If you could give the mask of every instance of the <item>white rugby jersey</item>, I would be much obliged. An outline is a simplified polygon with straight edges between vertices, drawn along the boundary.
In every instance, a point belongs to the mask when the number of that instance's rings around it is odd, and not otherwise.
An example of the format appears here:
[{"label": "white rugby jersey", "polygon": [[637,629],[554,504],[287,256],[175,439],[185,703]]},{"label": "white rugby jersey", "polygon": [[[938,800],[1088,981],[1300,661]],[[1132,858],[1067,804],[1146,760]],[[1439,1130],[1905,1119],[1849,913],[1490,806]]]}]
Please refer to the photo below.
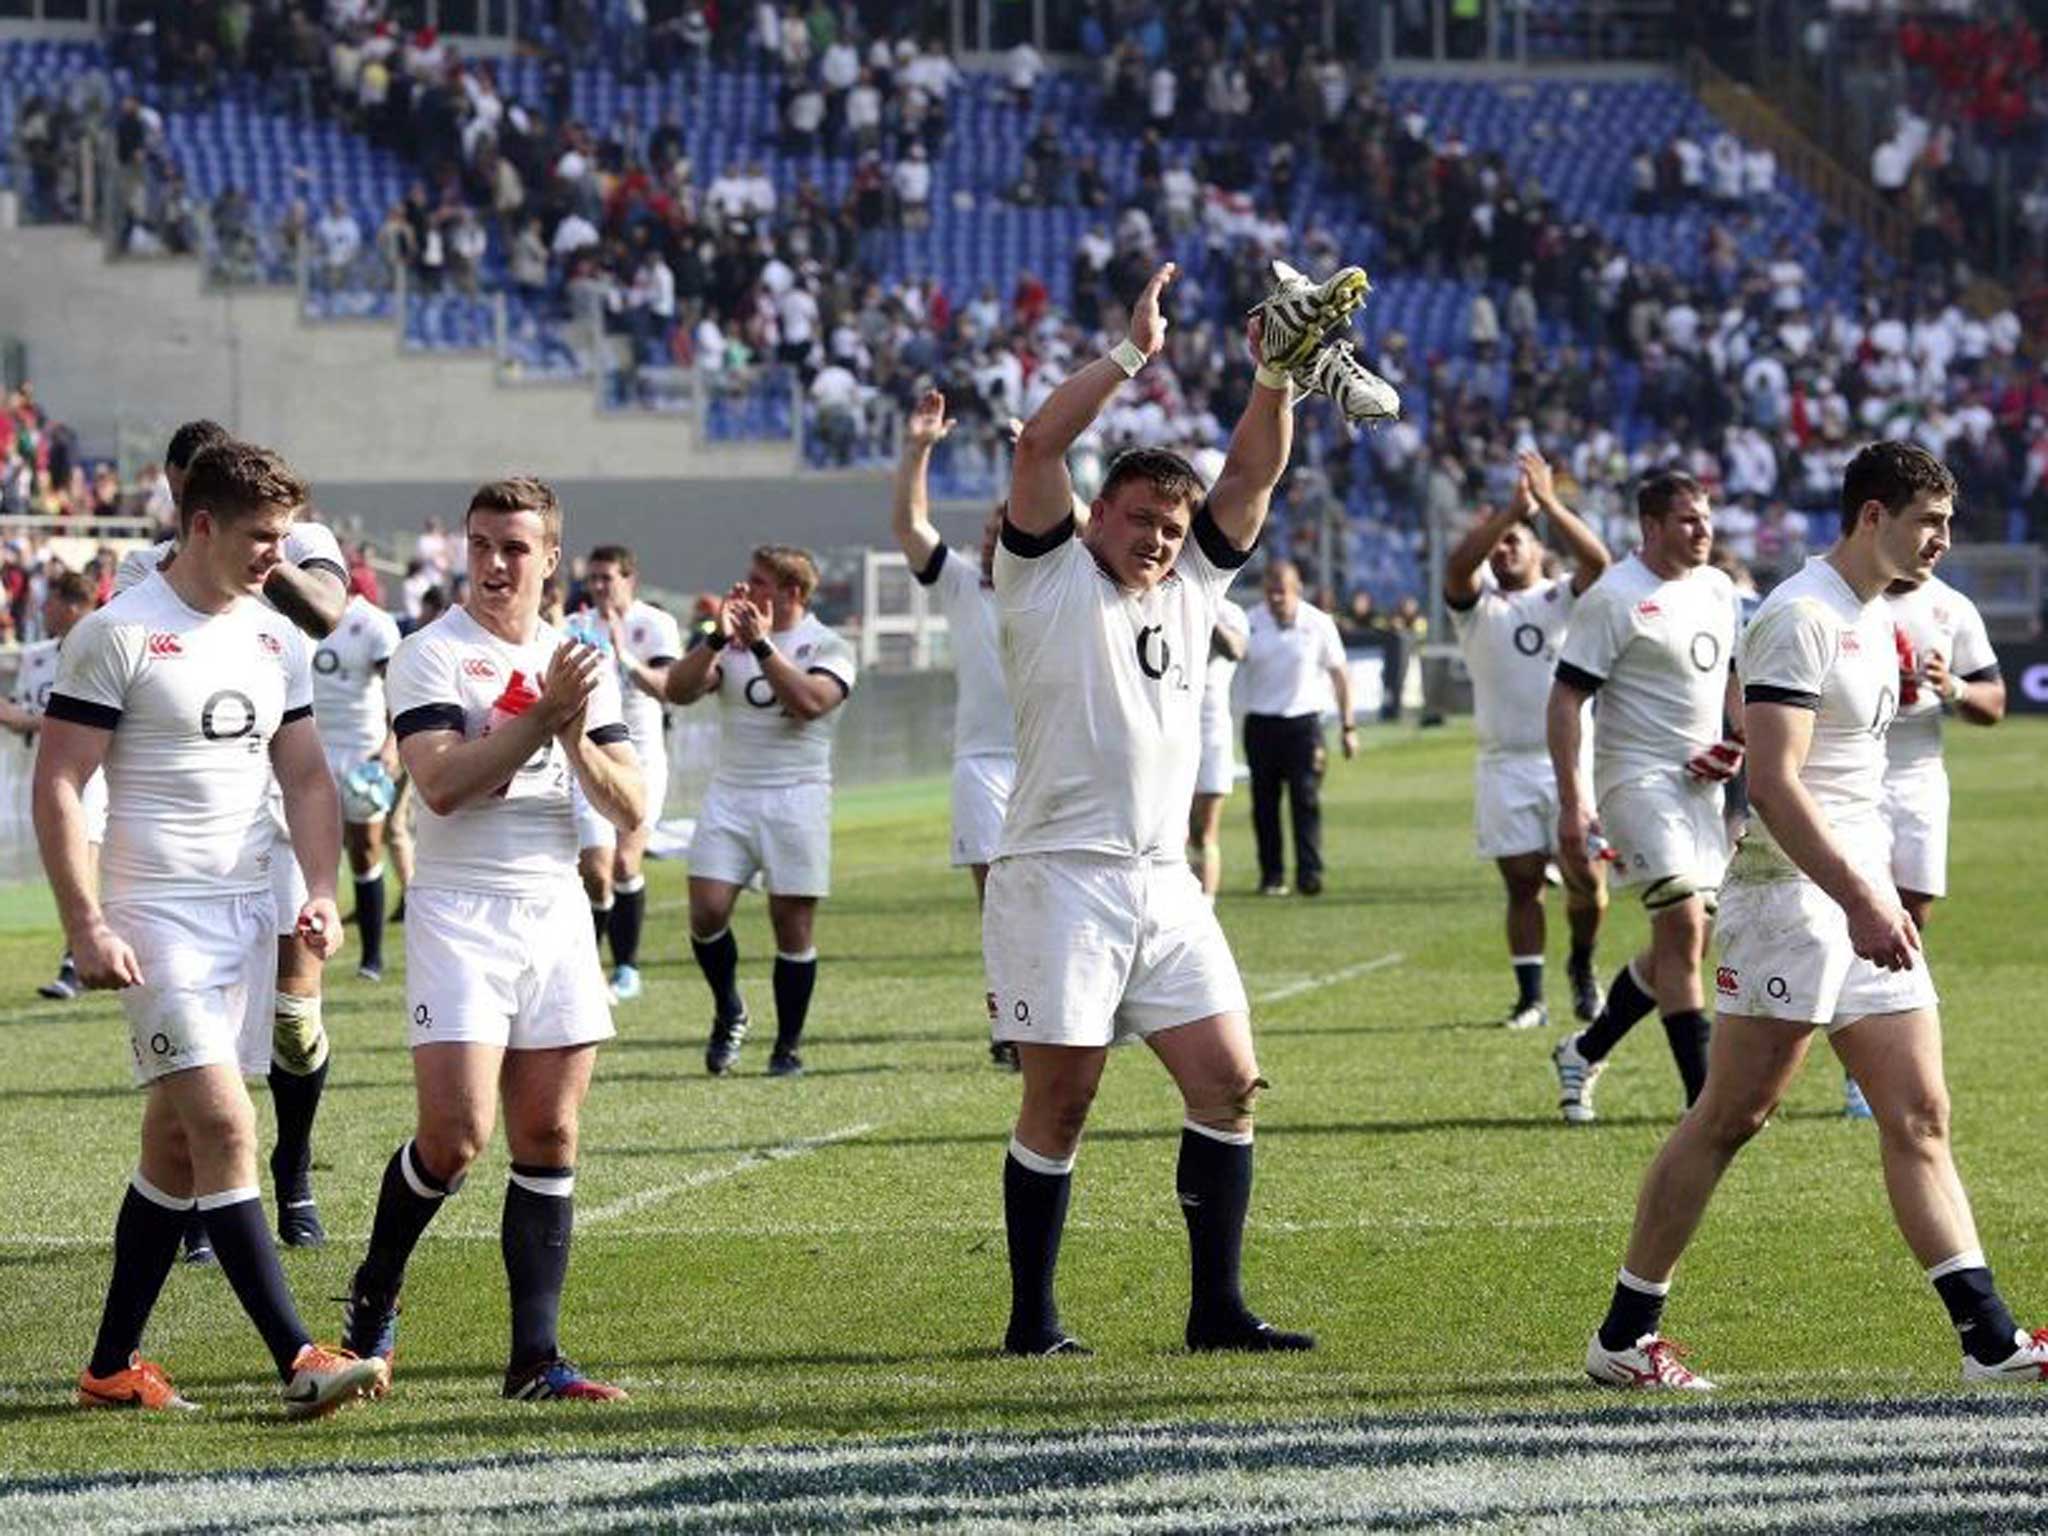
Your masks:
[{"label": "white rugby jersey", "polygon": [[315,720],[323,743],[331,754],[365,760],[375,755],[385,740],[387,719],[383,667],[392,658],[401,638],[395,621],[389,614],[358,594],[352,597],[333,633],[316,645],[312,658]]},{"label": "white rugby jersey", "polygon": [[1126,591],[1101,569],[1069,520],[1040,539],[1005,526],[995,561],[1005,672],[1016,721],[1019,766],[997,857],[1072,851],[1160,861],[1180,860],[1199,759],[1202,676],[1219,601],[1248,555],[1234,549],[1205,509],[1198,513],[1173,570],[1150,592]]},{"label": "white rugby jersey", "polygon": [[954,753],[957,758],[983,755],[1013,757],[1015,752],[1015,728],[1002,666],[998,608],[993,587],[983,585],[978,559],[941,544],[917,576],[918,582],[934,590],[947,620],[956,678]]},{"label": "white rugby jersey", "polygon": [[1999,665],[1978,610],[1968,597],[1934,576],[1912,592],[1884,598],[1893,624],[1900,673],[1898,714],[1887,741],[1889,766],[1895,772],[1923,767],[1941,759],[1942,714],[1938,692],[1919,675],[1929,653],[1940,653],[1953,674],[1966,681],[1986,681],[1999,677]]},{"label": "white rugby jersey", "polygon": [[189,608],[161,575],[155,574],[79,622],[63,646],[48,716],[112,731],[104,765],[109,790],[109,824],[101,858],[101,884],[110,899],[268,892],[275,829],[266,803],[271,781],[270,743],[281,725],[312,713],[310,647],[288,620],[252,598],[209,616]]},{"label": "white rugby jersey", "polygon": [[[417,811],[415,887],[426,889],[453,889],[531,896],[554,882],[575,877],[578,842],[571,797],[572,769],[552,736],[497,793],[443,816],[421,801]],[[510,691],[538,694],[550,660],[565,637],[545,622],[538,622],[529,642],[516,646],[487,631],[460,605],[401,641],[388,669],[387,691],[394,730],[400,739],[424,730],[453,730],[472,740],[488,733],[495,705]],[[614,669],[604,668],[585,711],[589,740],[602,745],[627,740]]]},{"label": "white rugby jersey", "polygon": [[1262,600],[1248,615],[1248,650],[1238,672],[1245,713],[1280,717],[1319,716],[1334,709],[1335,699],[1328,672],[1347,663],[1342,641],[1333,618],[1307,602],[1299,602],[1293,624],[1282,627]]},{"label": "white rugby jersey", "polygon": [[[734,644],[721,653],[717,664],[720,735],[713,782],[735,787],[785,787],[799,784],[832,782],[832,739],[844,704],[814,720],[803,721],[787,713],[750,650]],[[771,644],[801,671],[831,676],[850,694],[858,677],[854,652],[841,637],[808,612],[794,627],[768,635]]]},{"label": "white rugby jersey", "polygon": [[57,673],[61,641],[49,639],[24,647],[20,654],[14,690],[14,702],[29,713],[40,716],[44,713]]},{"label": "white rugby jersey", "polygon": [[1551,680],[1576,599],[1570,580],[1540,578],[1526,587],[1510,592],[1487,580],[1473,603],[1462,608],[1451,604],[1450,618],[1473,686],[1475,726],[1481,759],[1547,754],[1547,703]]},{"label": "white rugby jersey", "polygon": [[1635,554],[1612,565],[1577,601],[1558,658],[1556,677],[1599,697],[1593,767],[1596,797],[1621,783],[1662,772],[1682,772],[1686,762],[1721,739],[1727,677],[1737,631],[1737,596],[1726,574],[1703,565],[1672,581],[1659,577]]},{"label": "white rugby jersey", "polygon": [[[1225,654],[1212,651],[1206,664],[1201,714],[1202,738],[1213,741],[1220,735],[1228,737],[1231,730],[1231,687],[1240,662]],[[1245,609],[1227,597],[1218,598],[1214,627],[1228,632],[1242,642],[1249,637],[1249,619]]]},{"label": "white rugby jersey", "polygon": [[[325,568],[346,586],[348,579],[346,561],[337,538],[330,528],[318,522],[294,520],[283,541],[282,558],[289,563],[304,568]],[[145,548],[130,551],[118,564],[113,589],[117,595],[157,571],[176,547],[175,541],[167,540]]]},{"label": "white rugby jersey", "polygon": [[[627,656],[648,667],[663,667],[681,657],[683,646],[677,621],[662,609],[637,600],[628,607],[620,625]],[[664,705],[630,680],[621,669],[619,677],[623,718],[637,755],[644,761],[665,755]]]},{"label": "white rugby jersey", "polygon": [[[1840,848],[1860,870],[1885,869],[1890,842],[1881,807],[1886,764],[1886,738],[1898,709],[1899,671],[1890,611],[1882,596],[1863,603],[1825,557],[1815,556],[1765,598],[1745,633],[1742,669],[1746,702],[1791,705],[1816,712],[1811,747],[1798,777],[1827,820]],[[1752,817],[1731,875],[1737,878],[1782,876],[1792,868],[1760,817]]]}]

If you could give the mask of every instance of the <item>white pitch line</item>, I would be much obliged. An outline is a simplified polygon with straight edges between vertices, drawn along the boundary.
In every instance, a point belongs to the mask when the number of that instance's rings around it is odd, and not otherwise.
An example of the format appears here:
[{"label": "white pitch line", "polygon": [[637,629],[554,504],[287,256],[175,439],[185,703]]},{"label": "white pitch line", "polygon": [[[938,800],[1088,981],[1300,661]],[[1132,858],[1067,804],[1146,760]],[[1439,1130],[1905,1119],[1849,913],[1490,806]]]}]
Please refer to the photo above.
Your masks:
[{"label": "white pitch line", "polygon": [[1284,1000],[1333,985],[1401,963],[1405,957],[1402,952],[1391,952],[1371,960],[1355,964],[1324,975],[1304,979],[1262,994],[1251,1000],[1256,1005],[1265,1005]]},{"label": "white pitch line", "polygon": [[776,1147],[749,1154],[727,1165],[698,1171],[683,1178],[628,1194],[578,1217],[578,1226],[587,1227],[637,1213],[661,1203],[678,1194],[739,1176],[770,1164],[802,1157],[832,1145],[860,1137],[875,1128],[872,1122],[863,1122],[813,1137],[799,1138]]}]

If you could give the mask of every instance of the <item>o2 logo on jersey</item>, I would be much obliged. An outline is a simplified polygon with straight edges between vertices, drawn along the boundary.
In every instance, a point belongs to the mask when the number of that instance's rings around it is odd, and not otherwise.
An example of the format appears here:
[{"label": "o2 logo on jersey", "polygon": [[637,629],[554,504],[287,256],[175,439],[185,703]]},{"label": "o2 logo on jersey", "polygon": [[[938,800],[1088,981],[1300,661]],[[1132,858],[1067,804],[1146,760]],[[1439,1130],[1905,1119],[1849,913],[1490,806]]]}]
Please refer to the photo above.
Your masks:
[{"label": "o2 logo on jersey", "polygon": [[338,654],[330,648],[324,646],[315,651],[312,664],[314,671],[322,675],[333,675],[341,669],[341,660]]},{"label": "o2 logo on jersey", "polygon": [[748,704],[760,710],[780,707],[772,685],[765,676],[757,674],[747,680],[742,689],[743,696]]},{"label": "o2 logo on jersey", "polygon": [[202,733],[208,741],[226,741],[247,740],[249,752],[261,751],[262,741],[256,734],[257,712],[253,699],[238,690],[223,689],[209,697],[202,708],[200,720]]},{"label": "o2 logo on jersey", "polygon": [[1188,686],[1184,667],[1174,660],[1171,644],[1162,625],[1146,625],[1139,630],[1136,639],[1136,655],[1139,668],[1146,676],[1155,680],[1166,680],[1168,686],[1176,691],[1187,691]]},{"label": "o2 logo on jersey", "polygon": [[1518,625],[1513,633],[1512,644],[1517,652],[1526,657],[1534,657],[1542,652],[1546,644],[1546,634],[1540,626],[1526,622]]},{"label": "o2 logo on jersey", "polygon": [[1722,647],[1718,637],[1706,631],[1699,631],[1690,641],[1689,652],[1691,662],[1697,671],[1704,673],[1711,671],[1721,659]]}]

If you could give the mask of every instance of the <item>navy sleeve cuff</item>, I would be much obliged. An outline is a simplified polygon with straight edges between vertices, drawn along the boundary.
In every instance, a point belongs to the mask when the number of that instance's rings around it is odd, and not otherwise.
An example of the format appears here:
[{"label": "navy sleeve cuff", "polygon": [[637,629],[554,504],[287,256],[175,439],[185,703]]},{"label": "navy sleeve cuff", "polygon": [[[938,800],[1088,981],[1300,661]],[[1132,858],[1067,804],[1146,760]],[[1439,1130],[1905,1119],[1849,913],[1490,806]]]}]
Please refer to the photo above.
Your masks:
[{"label": "navy sleeve cuff", "polygon": [[1041,535],[1030,534],[1015,527],[1006,516],[1001,527],[1001,541],[1004,549],[1018,558],[1036,559],[1052,552],[1073,536],[1077,526],[1071,511],[1061,522]]},{"label": "navy sleeve cuff", "polygon": [[115,729],[123,713],[117,708],[54,692],[49,696],[46,707],[46,717],[109,731]]},{"label": "navy sleeve cuff", "polygon": [[657,655],[646,660],[644,664],[650,668],[663,668],[673,664],[680,658],[669,655]]},{"label": "navy sleeve cuff", "polygon": [[320,572],[331,575],[346,589],[348,585],[348,574],[344,567],[331,560],[317,557],[303,562],[298,568],[310,572]]},{"label": "navy sleeve cuff", "polygon": [[1582,693],[1595,694],[1604,684],[1604,679],[1570,663],[1560,661],[1555,668],[1555,679]]},{"label": "navy sleeve cuff", "polygon": [[1820,695],[1813,692],[1762,684],[1750,684],[1745,687],[1744,698],[1746,704],[1773,704],[1817,711],[1821,701]]},{"label": "navy sleeve cuff", "polygon": [[1447,608],[1453,612],[1462,613],[1468,612],[1476,608],[1480,600],[1480,594],[1476,593],[1468,598],[1463,599],[1457,598],[1446,592],[1445,601]]},{"label": "navy sleeve cuff", "polygon": [[850,689],[844,678],[826,669],[816,667],[809,669],[809,675],[826,677],[838,685],[842,696],[842,701],[850,695]]},{"label": "navy sleeve cuff", "polygon": [[1196,514],[1191,525],[1191,533],[1203,554],[1213,565],[1222,570],[1239,570],[1248,562],[1253,552],[1251,548],[1239,550],[1215,521],[1206,503]]},{"label": "navy sleeve cuff", "polygon": [[398,739],[403,740],[415,734],[430,731],[453,731],[459,734],[464,732],[466,727],[466,713],[460,705],[449,703],[436,703],[413,707],[399,714],[393,719],[393,731]]},{"label": "navy sleeve cuff", "polygon": [[1971,683],[1996,681],[2002,678],[2001,667],[1996,663],[1963,675],[1963,681]]},{"label": "navy sleeve cuff", "polygon": [[944,543],[939,543],[924,566],[915,572],[915,578],[921,586],[930,587],[937,582],[950,552]]},{"label": "navy sleeve cuff", "polygon": [[595,745],[606,746],[628,741],[631,737],[628,729],[622,722],[613,722],[599,727],[587,732],[587,739]]},{"label": "navy sleeve cuff", "polygon": [[281,715],[280,726],[291,724],[299,720],[311,718],[313,714],[312,705],[308,704],[287,710]]}]

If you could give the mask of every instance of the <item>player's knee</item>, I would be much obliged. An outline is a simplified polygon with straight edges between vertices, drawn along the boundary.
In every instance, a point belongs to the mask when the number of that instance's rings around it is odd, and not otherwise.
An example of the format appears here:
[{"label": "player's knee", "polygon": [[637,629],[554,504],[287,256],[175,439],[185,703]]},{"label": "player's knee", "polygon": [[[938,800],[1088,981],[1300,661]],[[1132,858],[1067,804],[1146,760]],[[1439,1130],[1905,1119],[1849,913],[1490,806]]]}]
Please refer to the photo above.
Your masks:
[{"label": "player's knee", "polygon": [[1238,1134],[1250,1133],[1253,1125],[1258,1093],[1267,1085],[1254,1066],[1230,1069],[1192,1088],[1184,1097],[1184,1108],[1187,1120],[1206,1128]]},{"label": "player's knee", "polygon": [[195,1149],[205,1148],[207,1165],[217,1168],[232,1168],[254,1160],[256,1145],[256,1130],[253,1110],[244,1098],[240,1104],[229,1101],[212,1104],[180,1115],[179,1133],[183,1161],[190,1167],[195,1161]]},{"label": "player's knee", "polygon": [[572,1114],[546,1116],[523,1124],[508,1139],[517,1141],[514,1151],[516,1161],[554,1167],[570,1167],[575,1164],[578,1139],[577,1122]]},{"label": "player's knee", "polygon": [[457,1109],[441,1113],[420,1126],[414,1139],[415,1153],[423,1167],[451,1191],[460,1182],[486,1145],[491,1129],[488,1119],[481,1115]]},{"label": "player's knee", "polygon": [[1948,1141],[1950,1124],[1950,1103],[1946,1093],[1936,1089],[1926,1089],[1911,1094],[1903,1104],[1884,1117],[1883,1129],[1888,1138],[1910,1148],[1931,1149]]},{"label": "player's knee", "polygon": [[1724,1156],[1732,1156],[1758,1134],[1768,1122],[1775,1105],[1712,1100],[1706,1097],[1691,1111],[1697,1118],[1702,1131],[1712,1145]]},{"label": "player's knee", "polygon": [[321,998],[280,991],[275,1000],[272,1052],[272,1062],[275,1067],[293,1076],[305,1076],[316,1072],[327,1063],[329,1043],[324,1029]]}]

